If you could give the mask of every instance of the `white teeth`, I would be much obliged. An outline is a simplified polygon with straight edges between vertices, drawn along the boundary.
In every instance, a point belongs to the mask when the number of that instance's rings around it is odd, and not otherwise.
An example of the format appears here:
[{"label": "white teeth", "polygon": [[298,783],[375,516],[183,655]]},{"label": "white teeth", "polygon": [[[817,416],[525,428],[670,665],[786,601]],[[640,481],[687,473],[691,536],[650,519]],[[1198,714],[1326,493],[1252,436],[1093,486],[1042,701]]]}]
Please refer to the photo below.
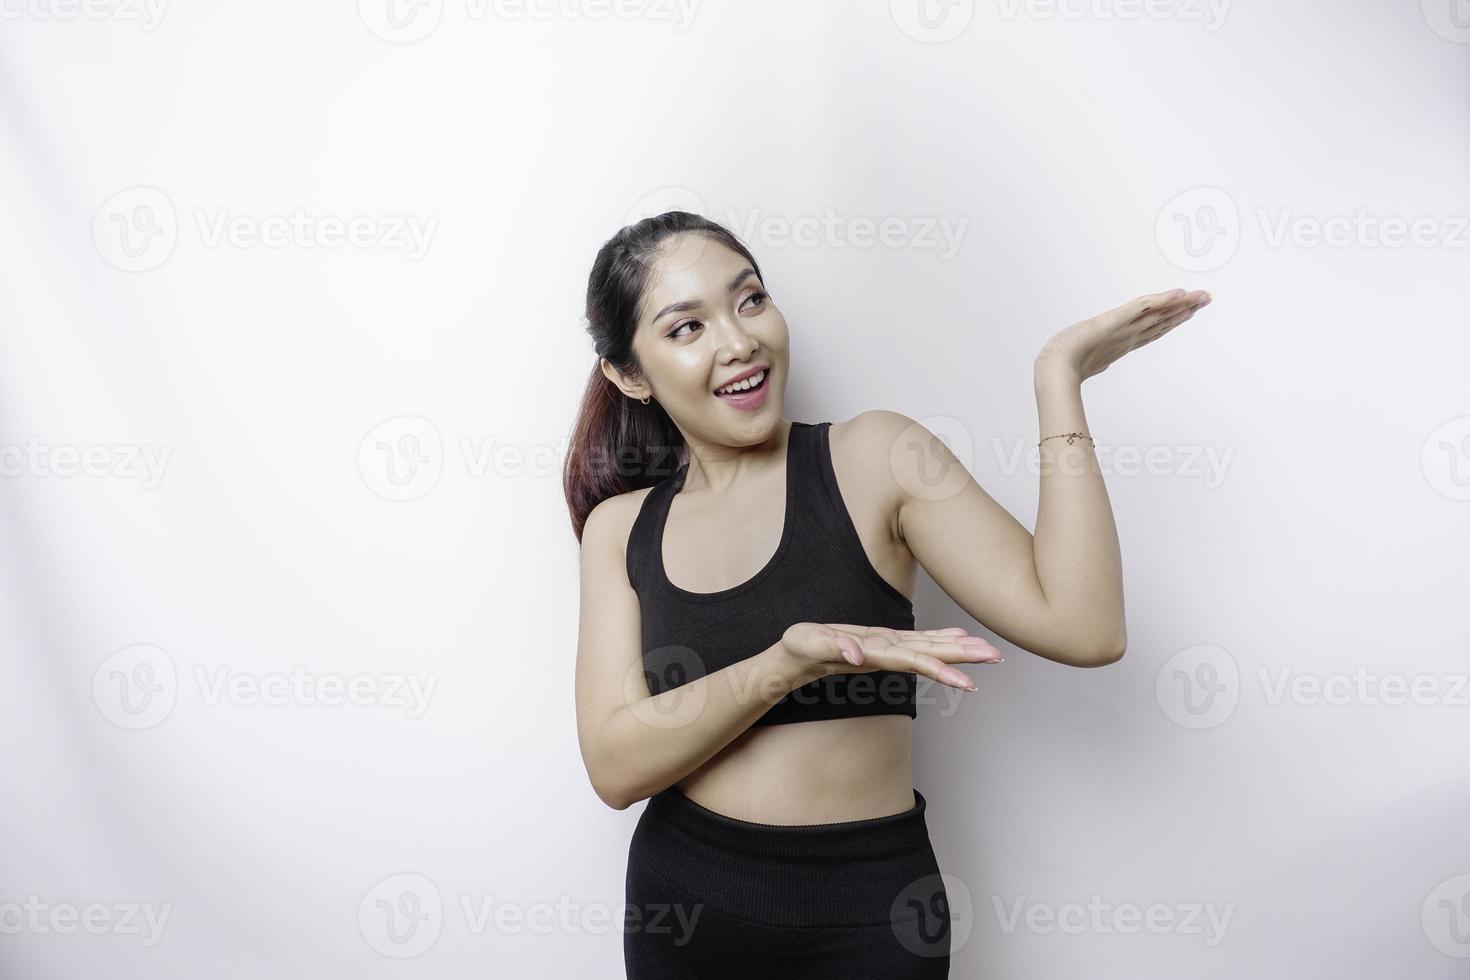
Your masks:
[{"label": "white teeth", "polygon": [[717,393],[733,393],[750,389],[752,387],[759,385],[765,377],[765,371],[761,370],[756,374],[751,377],[717,390]]}]

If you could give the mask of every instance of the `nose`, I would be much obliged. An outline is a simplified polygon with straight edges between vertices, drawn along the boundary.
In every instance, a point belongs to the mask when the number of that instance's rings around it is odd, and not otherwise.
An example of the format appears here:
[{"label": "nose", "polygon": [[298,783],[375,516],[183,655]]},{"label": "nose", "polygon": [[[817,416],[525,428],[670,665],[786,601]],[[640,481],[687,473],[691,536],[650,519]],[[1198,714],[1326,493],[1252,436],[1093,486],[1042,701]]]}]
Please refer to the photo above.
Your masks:
[{"label": "nose", "polygon": [[749,357],[758,347],[758,343],[736,316],[722,316],[713,319],[705,326],[714,326],[717,330],[718,349],[723,358],[742,359]]}]

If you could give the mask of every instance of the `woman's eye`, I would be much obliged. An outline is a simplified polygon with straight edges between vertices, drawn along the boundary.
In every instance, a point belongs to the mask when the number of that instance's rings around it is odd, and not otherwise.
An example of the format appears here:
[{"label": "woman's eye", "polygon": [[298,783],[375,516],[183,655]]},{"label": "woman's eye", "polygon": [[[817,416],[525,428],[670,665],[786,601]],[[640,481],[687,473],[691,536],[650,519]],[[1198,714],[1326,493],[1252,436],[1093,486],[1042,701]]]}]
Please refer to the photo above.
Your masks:
[{"label": "woman's eye", "polygon": [[[679,324],[667,336],[673,338],[680,336],[684,328],[697,325],[701,322],[693,319]],[[768,299],[768,294],[763,291],[756,291],[746,297],[746,302],[754,300],[758,306],[762,304]]]}]

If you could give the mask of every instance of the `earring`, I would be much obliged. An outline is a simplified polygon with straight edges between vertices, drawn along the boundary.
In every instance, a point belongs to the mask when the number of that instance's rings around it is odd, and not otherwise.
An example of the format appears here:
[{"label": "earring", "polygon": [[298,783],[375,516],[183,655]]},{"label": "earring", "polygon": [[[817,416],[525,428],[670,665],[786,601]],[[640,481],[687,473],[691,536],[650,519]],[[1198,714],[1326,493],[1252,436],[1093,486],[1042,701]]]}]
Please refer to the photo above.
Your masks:
[{"label": "earring", "polygon": [[641,403],[644,405],[648,405],[650,401],[650,397],[646,395],[641,398]]}]

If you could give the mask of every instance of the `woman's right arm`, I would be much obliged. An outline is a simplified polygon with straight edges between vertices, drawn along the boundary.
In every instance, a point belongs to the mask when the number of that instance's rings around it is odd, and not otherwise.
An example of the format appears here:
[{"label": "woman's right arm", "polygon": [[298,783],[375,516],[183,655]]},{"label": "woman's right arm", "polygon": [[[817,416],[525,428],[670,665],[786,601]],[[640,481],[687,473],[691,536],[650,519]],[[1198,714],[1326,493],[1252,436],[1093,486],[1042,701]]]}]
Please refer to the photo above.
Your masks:
[{"label": "woman's right arm", "polygon": [[608,806],[621,810],[678,782],[724,748],[785,695],[822,675],[819,670],[788,653],[780,642],[752,657],[652,697],[644,673],[639,599],[627,579],[624,550],[630,520],[620,508],[639,499],[611,499],[595,507],[584,524],[581,546],[580,609],[575,689],[579,745],[593,789]]}]

